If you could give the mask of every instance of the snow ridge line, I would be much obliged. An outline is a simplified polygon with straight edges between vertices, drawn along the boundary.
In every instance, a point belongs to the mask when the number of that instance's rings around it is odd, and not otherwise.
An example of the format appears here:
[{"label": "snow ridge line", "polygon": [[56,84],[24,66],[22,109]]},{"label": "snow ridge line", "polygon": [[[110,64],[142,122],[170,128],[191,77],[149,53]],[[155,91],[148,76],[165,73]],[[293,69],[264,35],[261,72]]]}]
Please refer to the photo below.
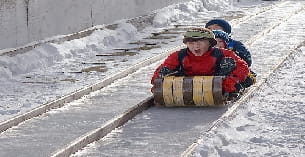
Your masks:
[{"label": "snow ridge line", "polygon": [[95,91],[99,90],[111,84],[116,80],[118,80],[130,74],[135,72],[139,69],[145,66],[147,66],[151,64],[164,58],[174,51],[180,50],[180,49],[186,47],[183,45],[181,45],[165,51],[160,54],[146,59],[124,70],[110,76],[95,84],[85,87],[74,92],[70,94],[64,96],[51,102],[42,105],[32,110],[27,112],[0,123],[0,133],[2,132],[25,121],[43,114],[53,109],[62,107],[65,104],[73,101],[82,97],[83,96]]},{"label": "snow ridge line", "polygon": [[[261,86],[268,81],[268,77],[269,79],[288,59],[292,57],[299,48],[305,45],[305,39],[303,42],[291,49],[290,53],[285,56],[282,61],[281,61],[276,65],[266,74],[261,78],[261,80],[254,85],[237,101],[230,107],[228,109],[220,118],[213,122],[211,126],[206,130],[200,139],[190,145],[180,156],[181,157],[190,157],[191,155],[199,144],[203,139],[202,137],[203,137],[209,133],[212,129],[216,129],[222,122],[231,118],[235,115],[232,115],[236,112],[239,106],[252,98],[255,93],[254,92],[260,89]],[[301,11],[305,8],[305,6],[283,19],[284,20],[280,22],[276,24],[275,24],[267,29],[256,35],[246,42],[246,45],[251,45],[255,42],[254,41],[268,33],[273,29],[278,26],[282,23],[286,21],[290,18],[292,14],[297,13]]]},{"label": "snow ridge line", "polygon": [[132,107],[123,113],[106,122],[103,126],[92,131],[87,133],[87,134],[80,137],[64,147],[64,148],[55,152],[51,157],[64,157],[69,156],[82,148],[95,141],[102,138],[115,129],[121,126],[131,119],[133,118],[144,110],[147,109],[153,105],[153,97],[151,96],[138,104]]}]

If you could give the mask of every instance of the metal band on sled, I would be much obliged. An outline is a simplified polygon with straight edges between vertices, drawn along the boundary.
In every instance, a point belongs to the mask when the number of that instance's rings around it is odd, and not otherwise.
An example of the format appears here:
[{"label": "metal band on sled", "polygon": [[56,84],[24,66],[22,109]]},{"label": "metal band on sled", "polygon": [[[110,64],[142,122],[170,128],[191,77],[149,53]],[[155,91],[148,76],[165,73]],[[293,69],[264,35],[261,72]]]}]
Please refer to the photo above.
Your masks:
[{"label": "metal band on sled", "polygon": [[159,106],[173,107],[180,106],[213,106],[222,105],[225,103],[225,99],[222,93],[222,84],[223,76],[203,76],[185,77],[181,77],[169,76],[162,78],[156,78],[154,86],[154,103]]}]

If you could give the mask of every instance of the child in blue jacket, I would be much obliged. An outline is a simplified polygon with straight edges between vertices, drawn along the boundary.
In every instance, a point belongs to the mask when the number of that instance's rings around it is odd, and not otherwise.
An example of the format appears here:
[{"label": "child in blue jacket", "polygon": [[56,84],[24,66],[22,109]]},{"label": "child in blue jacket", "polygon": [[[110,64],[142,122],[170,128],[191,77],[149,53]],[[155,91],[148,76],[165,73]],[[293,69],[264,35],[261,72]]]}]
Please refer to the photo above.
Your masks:
[{"label": "child in blue jacket", "polygon": [[[247,63],[249,67],[251,66],[252,62],[251,55],[250,53],[243,43],[239,41],[233,39],[229,37],[229,40],[227,44],[227,49],[231,49],[232,50],[241,58]],[[226,21],[222,19],[213,19],[206,23],[205,28],[207,28],[211,30],[221,30],[229,34],[230,36],[231,32],[231,25]]]},{"label": "child in blue jacket", "polygon": [[[232,41],[227,33],[221,30],[213,30],[214,36],[215,34],[215,39],[217,42],[215,46],[215,47],[220,48],[228,49],[228,46]],[[255,83],[256,81],[256,75],[251,69],[250,72],[247,77],[245,81],[240,83],[241,87],[241,88],[245,88],[249,87]],[[241,57],[239,58],[241,58],[246,61],[246,60]],[[250,58],[251,60],[251,57]]]}]

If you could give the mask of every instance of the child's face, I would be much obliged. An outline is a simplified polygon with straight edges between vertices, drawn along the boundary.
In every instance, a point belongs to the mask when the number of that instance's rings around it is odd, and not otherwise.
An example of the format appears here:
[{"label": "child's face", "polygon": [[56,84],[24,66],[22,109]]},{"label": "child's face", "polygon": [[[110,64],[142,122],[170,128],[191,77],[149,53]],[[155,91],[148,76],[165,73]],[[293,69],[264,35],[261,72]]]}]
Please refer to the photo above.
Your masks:
[{"label": "child's face", "polygon": [[226,43],[220,38],[216,38],[217,44],[216,43],[215,47],[220,48],[226,48]]},{"label": "child's face", "polygon": [[199,40],[190,42],[186,42],[186,44],[190,51],[196,56],[200,56],[204,54],[206,52],[207,52],[210,46],[210,44],[209,40],[206,39],[203,39]]},{"label": "child's face", "polygon": [[216,24],[214,24],[207,27],[209,30],[220,30],[224,31],[222,27]]}]

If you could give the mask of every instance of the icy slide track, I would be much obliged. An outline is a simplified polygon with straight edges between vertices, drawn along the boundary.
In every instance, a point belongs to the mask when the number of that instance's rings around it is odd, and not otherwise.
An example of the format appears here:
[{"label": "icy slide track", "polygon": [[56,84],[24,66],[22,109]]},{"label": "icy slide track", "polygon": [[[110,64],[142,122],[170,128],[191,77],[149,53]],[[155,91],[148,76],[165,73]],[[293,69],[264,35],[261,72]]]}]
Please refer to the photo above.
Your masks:
[{"label": "icy slide track", "polygon": [[[44,115],[25,122],[2,133],[0,138],[2,144],[0,156],[17,156],[21,151],[26,156],[48,156],[68,144],[75,139],[91,130],[100,126],[102,122],[105,122],[146,98],[150,94],[148,90],[150,86],[147,83],[156,64],[143,68],[135,73],[108,86],[99,91],[92,93],[81,99],[74,101],[68,105],[60,109],[54,110]],[[94,147],[88,147],[85,156],[96,155],[98,154],[103,155],[111,154],[114,156],[126,155],[141,156],[145,155],[160,156],[168,155],[177,156],[181,153],[193,142],[199,137],[203,130],[207,130],[214,120],[218,119],[226,109],[172,109],[174,110],[162,109],[153,107],[138,116],[132,121],[128,123],[121,129],[116,130],[105,138],[97,142]],[[288,29],[285,25],[295,25],[295,18],[299,18],[304,19],[303,4],[293,3],[287,5],[282,5],[277,8],[261,13],[256,16],[241,23],[239,33],[235,37],[244,41],[248,41],[242,29],[249,28],[255,24],[257,28],[248,32],[248,36],[252,36],[257,39],[251,41],[251,50],[254,49],[253,45],[257,45],[255,48],[260,51],[253,56],[254,60],[259,60],[265,63],[260,65],[252,65],[258,73],[268,73],[273,66],[277,65],[302,42],[301,40],[304,36],[302,28],[295,31],[296,40],[290,42],[288,47],[284,47],[276,53],[269,54],[275,46],[271,44],[264,44],[264,38],[274,41],[272,37],[277,36],[277,42],[284,42],[282,39],[290,36]],[[115,102],[110,97],[119,99],[124,98],[126,103],[122,105],[121,101]],[[279,34],[271,34],[278,29],[282,29],[282,33],[286,29],[287,33]],[[263,46],[270,46],[269,51],[262,52]],[[170,117],[180,116],[174,119],[166,119],[167,115]],[[276,62],[273,55],[278,55],[279,60]],[[273,17],[265,16],[273,11]],[[134,93],[130,96],[130,89],[134,89]],[[127,100],[126,93],[131,97]],[[99,106],[100,102],[103,102],[103,106]],[[206,122],[201,120],[206,118]],[[304,26],[299,23],[298,26]],[[266,76],[260,76],[261,79]],[[166,146],[166,150],[162,149]],[[261,25],[256,25],[262,22]]]},{"label": "icy slide track", "polygon": [[[183,152],[182,156],[190,156],[193,150],[197,147],[197,142],[193,143],[199,136],[211,130],[233,113],[238,106],[235,104],[229,108],[228,112],[218,109],[206,109],[199,111],[196,109],[168,109],[166,110],[155,107],[145,111],[136,117],[121,128],[116,130],[104,138],[87,147],[82,151],[73,156],[178,156]],[[279,21],[277,16],[283,16],[283,14],[277,14],[272,11],[276,11],[282,12],[285,7],[293,7],[290,5],[274,9],[254,17],[240,24],[239,29],[234,32],[239,32],[238,37],[247,41],[247,36],[254,36],[255,40],[248,40],[252,52],[254,60],[259,62],[260,65],[253,65],[253,69],[260,74],[266,74],[258,76],[259,81],[254,88],[259,88],[279,66],[283,64],[285,60],[293,57],[298,49],[304,45],[304,39],[305,35],[304,31],[305,27],[295,27],[301,25],[297,19],[304,18],[304,4],[300,7],[303,10],[292,16],[286,16]],[[255,24],[258,26],[256,32],[244,30],[243,29],[248,28],[253,29],[251,26]],[[295,32],[291,32],[291,28],[297,28]],[[290,36],[296,36],[291,40],[287,40]],[[200,141],[204,143],[207,137]],[[275,16],[265,16],[271,14]]]}]

